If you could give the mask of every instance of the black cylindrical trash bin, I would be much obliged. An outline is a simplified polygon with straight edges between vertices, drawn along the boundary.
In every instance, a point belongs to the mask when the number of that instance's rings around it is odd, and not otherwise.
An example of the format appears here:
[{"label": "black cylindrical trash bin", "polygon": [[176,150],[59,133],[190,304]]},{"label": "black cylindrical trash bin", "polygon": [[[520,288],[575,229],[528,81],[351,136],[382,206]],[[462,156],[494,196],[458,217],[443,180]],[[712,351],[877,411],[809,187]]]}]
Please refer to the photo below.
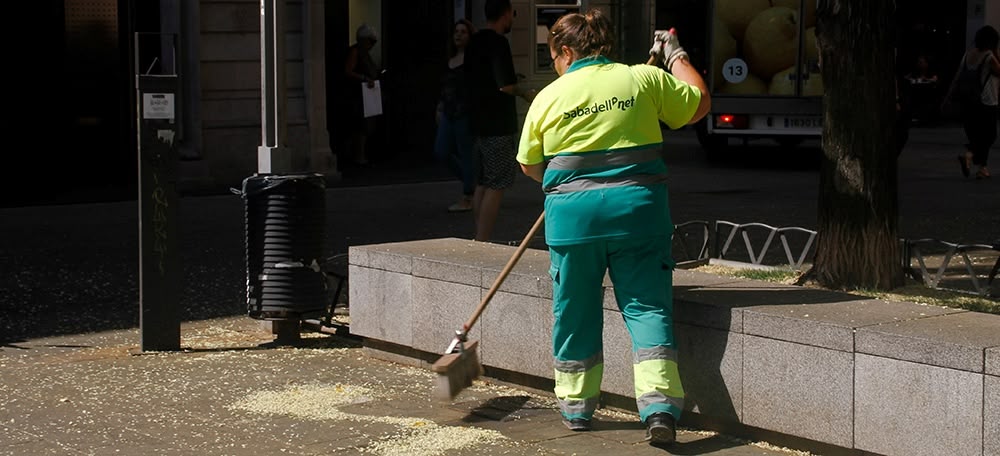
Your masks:
[{"label": "black cylindrical trash bin", "polygon": [[319,316],[325,310],[328,298],[327,281],[320,267],[325,245],[325,179],[321,174],[261,175],[257,174],[243,180],[242,196],[245,204],[247,291],[248,316],[263,320],[300,320]]}]

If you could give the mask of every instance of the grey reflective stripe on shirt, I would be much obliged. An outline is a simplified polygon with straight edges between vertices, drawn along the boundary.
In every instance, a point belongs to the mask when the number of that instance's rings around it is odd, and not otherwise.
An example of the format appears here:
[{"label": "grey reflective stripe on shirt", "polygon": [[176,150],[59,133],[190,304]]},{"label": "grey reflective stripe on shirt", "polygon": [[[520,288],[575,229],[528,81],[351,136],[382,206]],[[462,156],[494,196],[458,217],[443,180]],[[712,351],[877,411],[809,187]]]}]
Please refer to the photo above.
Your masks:
[{"label": "grey reflective stripe on shirt", "polygon": [[664,184],[668,181],[667,176],[664,172],[663,174],[640,174],[628,176],[593,178],[580,178],[551,187],[545,188],[544,192],[548,194],[568,193],[582,191],[616,187],[631,186],[648,186],[660,184]]},{"label": "grey reflective stripe on shirt", "polygon": [[582,373],[602,363],[603,363],[603,352],[598,352],[598,353],[585,360],[577,360],[565,361],[555,360],[554,364],[555,370],[556,370],[562,373]]},{"label": "grey reflective stripe on shirt", "polygon": [[636,350],[633,354],[633,361],[635,365],[644,361],[655,360],[667,360],[676,362],[677,358],[677,350],[671,347],[663,346],[653,346],[655,347],[640,349]]},{"label": "grey reflective stripe on shirt", "polygon": [[636,399],[637,406],[640,411],[654,404],[667,404],[675,406],[679,410],[683,409],[684,398],[669,397],[658,391],[654,391],[652,392],[645,393]]},{"label": "grey reflective stripe on shirt", "polygon": [[567,154],[554,156],[547,163],[546,168],[556,170],[569,170],[591,168],[611,165],[616,166],[635,164],[661,159],[660,148],[656,147],[622,151],[622,150],[599,153],[577,154]]}]

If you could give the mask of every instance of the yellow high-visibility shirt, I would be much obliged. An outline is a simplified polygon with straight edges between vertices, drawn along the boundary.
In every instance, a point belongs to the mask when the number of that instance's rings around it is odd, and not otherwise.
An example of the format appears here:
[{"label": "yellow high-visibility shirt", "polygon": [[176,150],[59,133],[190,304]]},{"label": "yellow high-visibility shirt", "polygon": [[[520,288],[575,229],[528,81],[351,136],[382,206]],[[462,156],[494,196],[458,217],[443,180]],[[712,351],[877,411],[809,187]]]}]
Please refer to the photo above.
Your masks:
[{"label": "yellow high-visibility shirt", "polygon": [[592,240],[668,234],[672,232],[665,181],[666,167],[659,155],[663,145],[659,121],[674,129],[684,126],[693,118],[702,97],[699,89],[675,78],[661,69],[650,65],[627,65],[615,63],[602,56],[576,60],[567,72],[537,94],[528,110],[521,135],[517,159],[522,164],[533,165],[548,161],[542,184],[546,195],[546,240],[551,246]]}]

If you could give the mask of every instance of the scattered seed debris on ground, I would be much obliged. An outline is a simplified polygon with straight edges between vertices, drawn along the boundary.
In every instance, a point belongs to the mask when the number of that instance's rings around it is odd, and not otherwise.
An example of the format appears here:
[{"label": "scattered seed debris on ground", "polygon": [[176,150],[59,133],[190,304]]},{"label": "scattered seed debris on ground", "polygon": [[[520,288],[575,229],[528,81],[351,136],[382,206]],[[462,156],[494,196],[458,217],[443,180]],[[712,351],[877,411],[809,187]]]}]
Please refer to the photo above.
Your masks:
[{"label": "scattered seed debris on ground", "polygon": [[254,413],[288,415],[305,419],[352,421],[390,424],[396,426],[397,433],[383,437],[361,450],[370,454],[389,456],[434,456],[445,455],[457,450],[501,443],[508,439],[497,431],[473,427],[443,426],[426,419],[405,417],[373,416],[342,412],[337,407],[371,401],[386,395],[370,388],[343,384],[328,385],[314,384],[310,385],[298,385],[276,391],[258,391],[235,403],[230,408]]}]

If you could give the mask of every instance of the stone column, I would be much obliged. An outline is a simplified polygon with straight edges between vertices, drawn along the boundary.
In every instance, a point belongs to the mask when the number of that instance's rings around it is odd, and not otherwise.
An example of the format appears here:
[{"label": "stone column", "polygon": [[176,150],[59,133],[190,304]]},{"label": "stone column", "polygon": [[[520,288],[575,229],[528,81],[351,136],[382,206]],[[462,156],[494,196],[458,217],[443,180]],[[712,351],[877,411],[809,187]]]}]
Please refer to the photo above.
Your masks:
[{"label": "stone column", "polygon": [[307,110],[306,115],[310,141],[310,170],[334,178],[339,178],[336,157],[332,152],[327,124],[326,84],[325,13],[324,0],[305,0],[303,10],[303,40],[304,82]]}]

